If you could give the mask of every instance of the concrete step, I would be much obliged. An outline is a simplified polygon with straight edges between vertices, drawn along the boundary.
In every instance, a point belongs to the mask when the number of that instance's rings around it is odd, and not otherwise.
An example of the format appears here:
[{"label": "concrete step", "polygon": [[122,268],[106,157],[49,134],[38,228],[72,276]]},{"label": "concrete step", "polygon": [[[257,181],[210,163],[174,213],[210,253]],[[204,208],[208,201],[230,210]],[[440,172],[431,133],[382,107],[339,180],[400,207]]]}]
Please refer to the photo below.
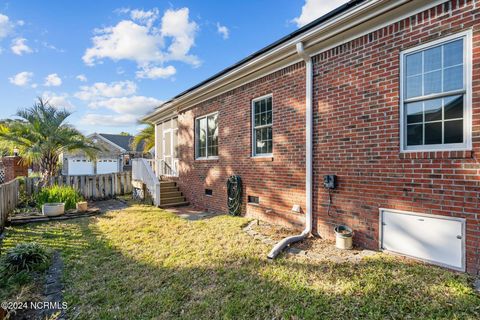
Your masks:
[{"label": "concrete step", "polygon": [[161,208],[179,207],[184,206],[188,206],[189,204],[188,200],[183,202],[173,203],[165,204],[161,204],[160,207]]}]

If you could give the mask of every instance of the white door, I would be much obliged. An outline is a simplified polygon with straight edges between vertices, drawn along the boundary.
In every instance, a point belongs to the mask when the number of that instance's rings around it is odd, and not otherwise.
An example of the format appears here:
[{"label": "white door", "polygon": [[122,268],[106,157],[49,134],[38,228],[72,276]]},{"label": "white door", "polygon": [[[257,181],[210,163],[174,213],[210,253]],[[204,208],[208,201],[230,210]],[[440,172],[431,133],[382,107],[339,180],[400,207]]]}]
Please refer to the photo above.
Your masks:
[{"label": "white door", "polygon": [[[177,137],[178,129],[167,129],[163,130],[163,152],[162,159],[175,173],[179,172],[177,170],[178,163],[177,154]],[[170,174],[167,171],[166,175]]]},{"label": "white door", "polygon": [[386,209],[381,209],[380,214],[381,232],[380,237],[381,249],[398,253],[423,260],[440,265],[463,271],[465,270],[465,220],[460,218],[455,218],[413,213]]},{"label": "white door", "polygon": [[101,159],[97,160],[97,174],[106,174],[115,173],[119,172],[119,159],[109,158],[107,159]]},{"label": "white door", "polygon": [[94,173],[94,164],[91,160],[84,158],[69,158],[68,161],[68,175],[93,175]]}]

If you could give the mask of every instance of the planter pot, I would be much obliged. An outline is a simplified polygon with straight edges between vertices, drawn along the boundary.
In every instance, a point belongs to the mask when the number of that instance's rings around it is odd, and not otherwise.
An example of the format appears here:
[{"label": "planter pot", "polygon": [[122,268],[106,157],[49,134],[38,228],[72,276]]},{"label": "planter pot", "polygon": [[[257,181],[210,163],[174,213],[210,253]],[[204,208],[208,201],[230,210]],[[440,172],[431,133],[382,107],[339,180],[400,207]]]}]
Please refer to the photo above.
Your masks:
[{"label": "planter pot", "polygon": [[63,215],[65,212],[65,203],[47,203],[42,206],[42,213],[47,216],[51,217]]},{"label": "planter pot", "polygon": [[78,212],[86,212],[88,208],[88,203],[85,201],[81,202],[79,202],[76,204],[76,208]]},{"label": "planter pot", "polygon": [[352,239],[353,237],[353,233],[352,229],[346,226],[342,225],[335,227],[334,231],[336,236],[336,247],[343,250],[347,249],[351,249],[353,248]]}]

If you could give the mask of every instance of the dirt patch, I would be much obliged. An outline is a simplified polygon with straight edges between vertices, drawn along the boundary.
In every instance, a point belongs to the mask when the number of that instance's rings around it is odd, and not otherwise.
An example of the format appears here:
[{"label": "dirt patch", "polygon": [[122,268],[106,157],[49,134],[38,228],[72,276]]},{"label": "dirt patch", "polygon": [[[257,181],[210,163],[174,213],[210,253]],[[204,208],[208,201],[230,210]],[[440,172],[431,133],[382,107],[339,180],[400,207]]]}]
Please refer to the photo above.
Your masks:
[{"label": "dirt patch", "polygon": [[[292,254],[306,256],[306,257],[318,260],[325,260],[337,262],[357,262],[365,257],[375,255],[380,253],[374,251],[363,249],[364,248],[355,247],[351,250],[343,250],[336,248],[335,241],[324,239],[317,237],[310,236],[309,238],[291,245],[286,251],[287,254]],[[299,231],[297,230],[275,225],[260,221],[252,221],[244,230],[253,237],[267,244],[273,244],[289,236],[298,235]]]}]

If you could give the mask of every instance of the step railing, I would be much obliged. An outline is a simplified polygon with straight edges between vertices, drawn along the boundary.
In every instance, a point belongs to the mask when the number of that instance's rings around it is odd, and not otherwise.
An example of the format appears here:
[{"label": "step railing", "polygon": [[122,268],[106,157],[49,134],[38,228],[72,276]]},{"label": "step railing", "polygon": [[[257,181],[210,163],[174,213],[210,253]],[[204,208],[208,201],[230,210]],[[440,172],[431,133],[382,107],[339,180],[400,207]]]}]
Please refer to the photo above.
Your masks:
[{"label": "step railing", "polygon": [[178,173],[177,169],[178,165],[178,160],[174,160],[173,165],[173,167],[163,160],[161,160],[160,163],[160,174],[161,176],[178,177]]},{"label": "step railing", "polygon": [[144,183],[153,200],[155,206],[160,206],[160,182],[157,175],[156,171],[157,171],[156,161],[149,159],[138,158],[132,160],[132,179],[135,180],[140,181]]}]

